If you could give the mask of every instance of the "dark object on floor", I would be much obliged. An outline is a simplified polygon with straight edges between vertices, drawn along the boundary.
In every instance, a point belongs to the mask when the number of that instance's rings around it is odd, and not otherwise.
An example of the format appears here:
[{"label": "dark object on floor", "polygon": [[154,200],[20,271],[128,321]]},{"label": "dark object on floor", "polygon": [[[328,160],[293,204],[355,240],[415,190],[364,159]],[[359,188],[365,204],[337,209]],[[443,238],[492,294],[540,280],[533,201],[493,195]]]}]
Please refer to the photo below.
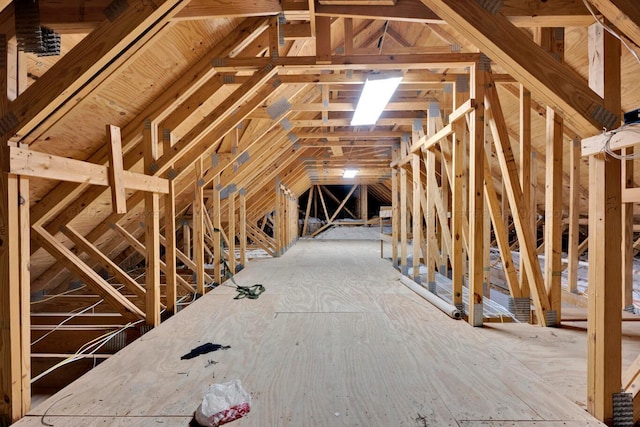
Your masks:
[{"label": "dark object on floor", "polygon": [[231,348],[230,346],[225,346],[218,344],[208,343],[199,346],[193,349],[188,353],[182,356],[180,360],[185,360],[194,358],[198,356],[219,350],[225,350]]},{"label": "dark object on floor", "polygon": [[265,287],[261,284],[257,284],[252,286],[236,286],[236,291],[237,289],[238,295],[233,299],[244,299],[242,298],[256,299],[265,291]]}]

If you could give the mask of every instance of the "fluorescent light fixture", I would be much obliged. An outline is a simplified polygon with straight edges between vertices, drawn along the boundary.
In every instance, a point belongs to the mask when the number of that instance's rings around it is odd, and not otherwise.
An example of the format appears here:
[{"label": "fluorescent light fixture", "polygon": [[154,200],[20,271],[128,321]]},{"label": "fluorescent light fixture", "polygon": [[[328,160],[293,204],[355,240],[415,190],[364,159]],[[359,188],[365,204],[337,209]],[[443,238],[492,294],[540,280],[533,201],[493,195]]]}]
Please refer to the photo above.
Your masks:
[{"label": "fluorescent light fixture", "polygon": [[358,171],[357,169],[345,169],[343,174],[343,178],[353,178],[357,175]]},{"label": "fluorescent light fixture", "polygon": [[366,125],[374,125],[397,88],[402,78],[402,75],[377,75],[367,78],[351,122],[351,126]]}]

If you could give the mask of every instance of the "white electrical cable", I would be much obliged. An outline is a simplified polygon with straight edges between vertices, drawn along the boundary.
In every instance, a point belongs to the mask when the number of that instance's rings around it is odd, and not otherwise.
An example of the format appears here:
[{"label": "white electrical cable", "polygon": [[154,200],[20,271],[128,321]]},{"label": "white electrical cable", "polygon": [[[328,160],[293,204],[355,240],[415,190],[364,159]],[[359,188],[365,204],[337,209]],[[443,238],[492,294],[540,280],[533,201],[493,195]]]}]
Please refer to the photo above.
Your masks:
[{"label": "white electrical cable", "polygon": [[56,364],[35,377],[31,378],[31,384],[59,368],[82,358],[82,356],[94,354],[116,335],[121,332],[142,322],[142,320],[137,320],[139,321],[129,323],[116,330],[103,335],[92,340],[82,345],[76,353]]},{"label": "white electrical cable", "polygon": [[54,327],[55,328],[51,330],[31,343],[31,346],[39,342],[58,329],[67,322],[76,317],[94,308],[105,300],[102,299],[92,305],[87,307],[65,319]]},{"label": "white electrical cable", "polygon": [[636,52],[627,42],[624,38],[623,38],[615,31],[607,25],[599,18],[597,16],[591,6],[588,0],[583,0],[583,3],[599,25],[608,32],[619,40],[623,44],[636,60],[640,64],[640,58]]},{"label": "white electrical cable", "polygon": [[603,133],[606,139],[601,151],[607,154],[616,159],[621,160],[634,160],[640,158],[640,152],[636,152],[632,154],[624,155],[617,154],[610,146],[610,143],[613,136],[620,132],[630,132],[635,133],[639,135],[638,141],[640,142],[640,124],[625,124],[614,130],[609,131],[605,130]]}]

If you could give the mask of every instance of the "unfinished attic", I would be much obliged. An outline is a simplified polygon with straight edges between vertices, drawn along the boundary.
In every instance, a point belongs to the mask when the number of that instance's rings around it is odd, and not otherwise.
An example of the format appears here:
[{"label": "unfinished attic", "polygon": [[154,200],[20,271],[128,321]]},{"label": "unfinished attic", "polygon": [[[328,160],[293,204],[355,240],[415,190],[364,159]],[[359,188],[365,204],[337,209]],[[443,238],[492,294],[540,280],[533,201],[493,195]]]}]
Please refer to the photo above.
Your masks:
[{"label": "unfinished attic", "polygon": [[[210,385],[239,379],[251,397],[250,412],[232,426],[632,426],[640,419],[640,231],[637,151],[640,140],[640,4],[634,0],[233,0],[0,0],[0,120],[2,178],[0,182],[0,425],[33,426],[188,426]],[[218,345],[221,350],[197,356],[190,351]],[[365,106],[373,116],[360,119]]]}]

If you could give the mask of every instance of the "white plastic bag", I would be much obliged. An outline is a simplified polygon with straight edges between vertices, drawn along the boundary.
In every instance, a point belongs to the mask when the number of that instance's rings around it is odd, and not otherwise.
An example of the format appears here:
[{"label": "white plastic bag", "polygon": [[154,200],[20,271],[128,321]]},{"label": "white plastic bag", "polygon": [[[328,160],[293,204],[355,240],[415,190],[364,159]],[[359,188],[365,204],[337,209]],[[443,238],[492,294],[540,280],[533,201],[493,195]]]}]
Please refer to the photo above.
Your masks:
[{"label": "white plastic bag", "polygon": [[202,402],[197,409],[195,415],[195,419],[201,426],[210,427],[216,427],[242,417],[250,412],[251,397],[243,388],[240,381],[236,379],[225,383],[211,385],[205,394]]}]

